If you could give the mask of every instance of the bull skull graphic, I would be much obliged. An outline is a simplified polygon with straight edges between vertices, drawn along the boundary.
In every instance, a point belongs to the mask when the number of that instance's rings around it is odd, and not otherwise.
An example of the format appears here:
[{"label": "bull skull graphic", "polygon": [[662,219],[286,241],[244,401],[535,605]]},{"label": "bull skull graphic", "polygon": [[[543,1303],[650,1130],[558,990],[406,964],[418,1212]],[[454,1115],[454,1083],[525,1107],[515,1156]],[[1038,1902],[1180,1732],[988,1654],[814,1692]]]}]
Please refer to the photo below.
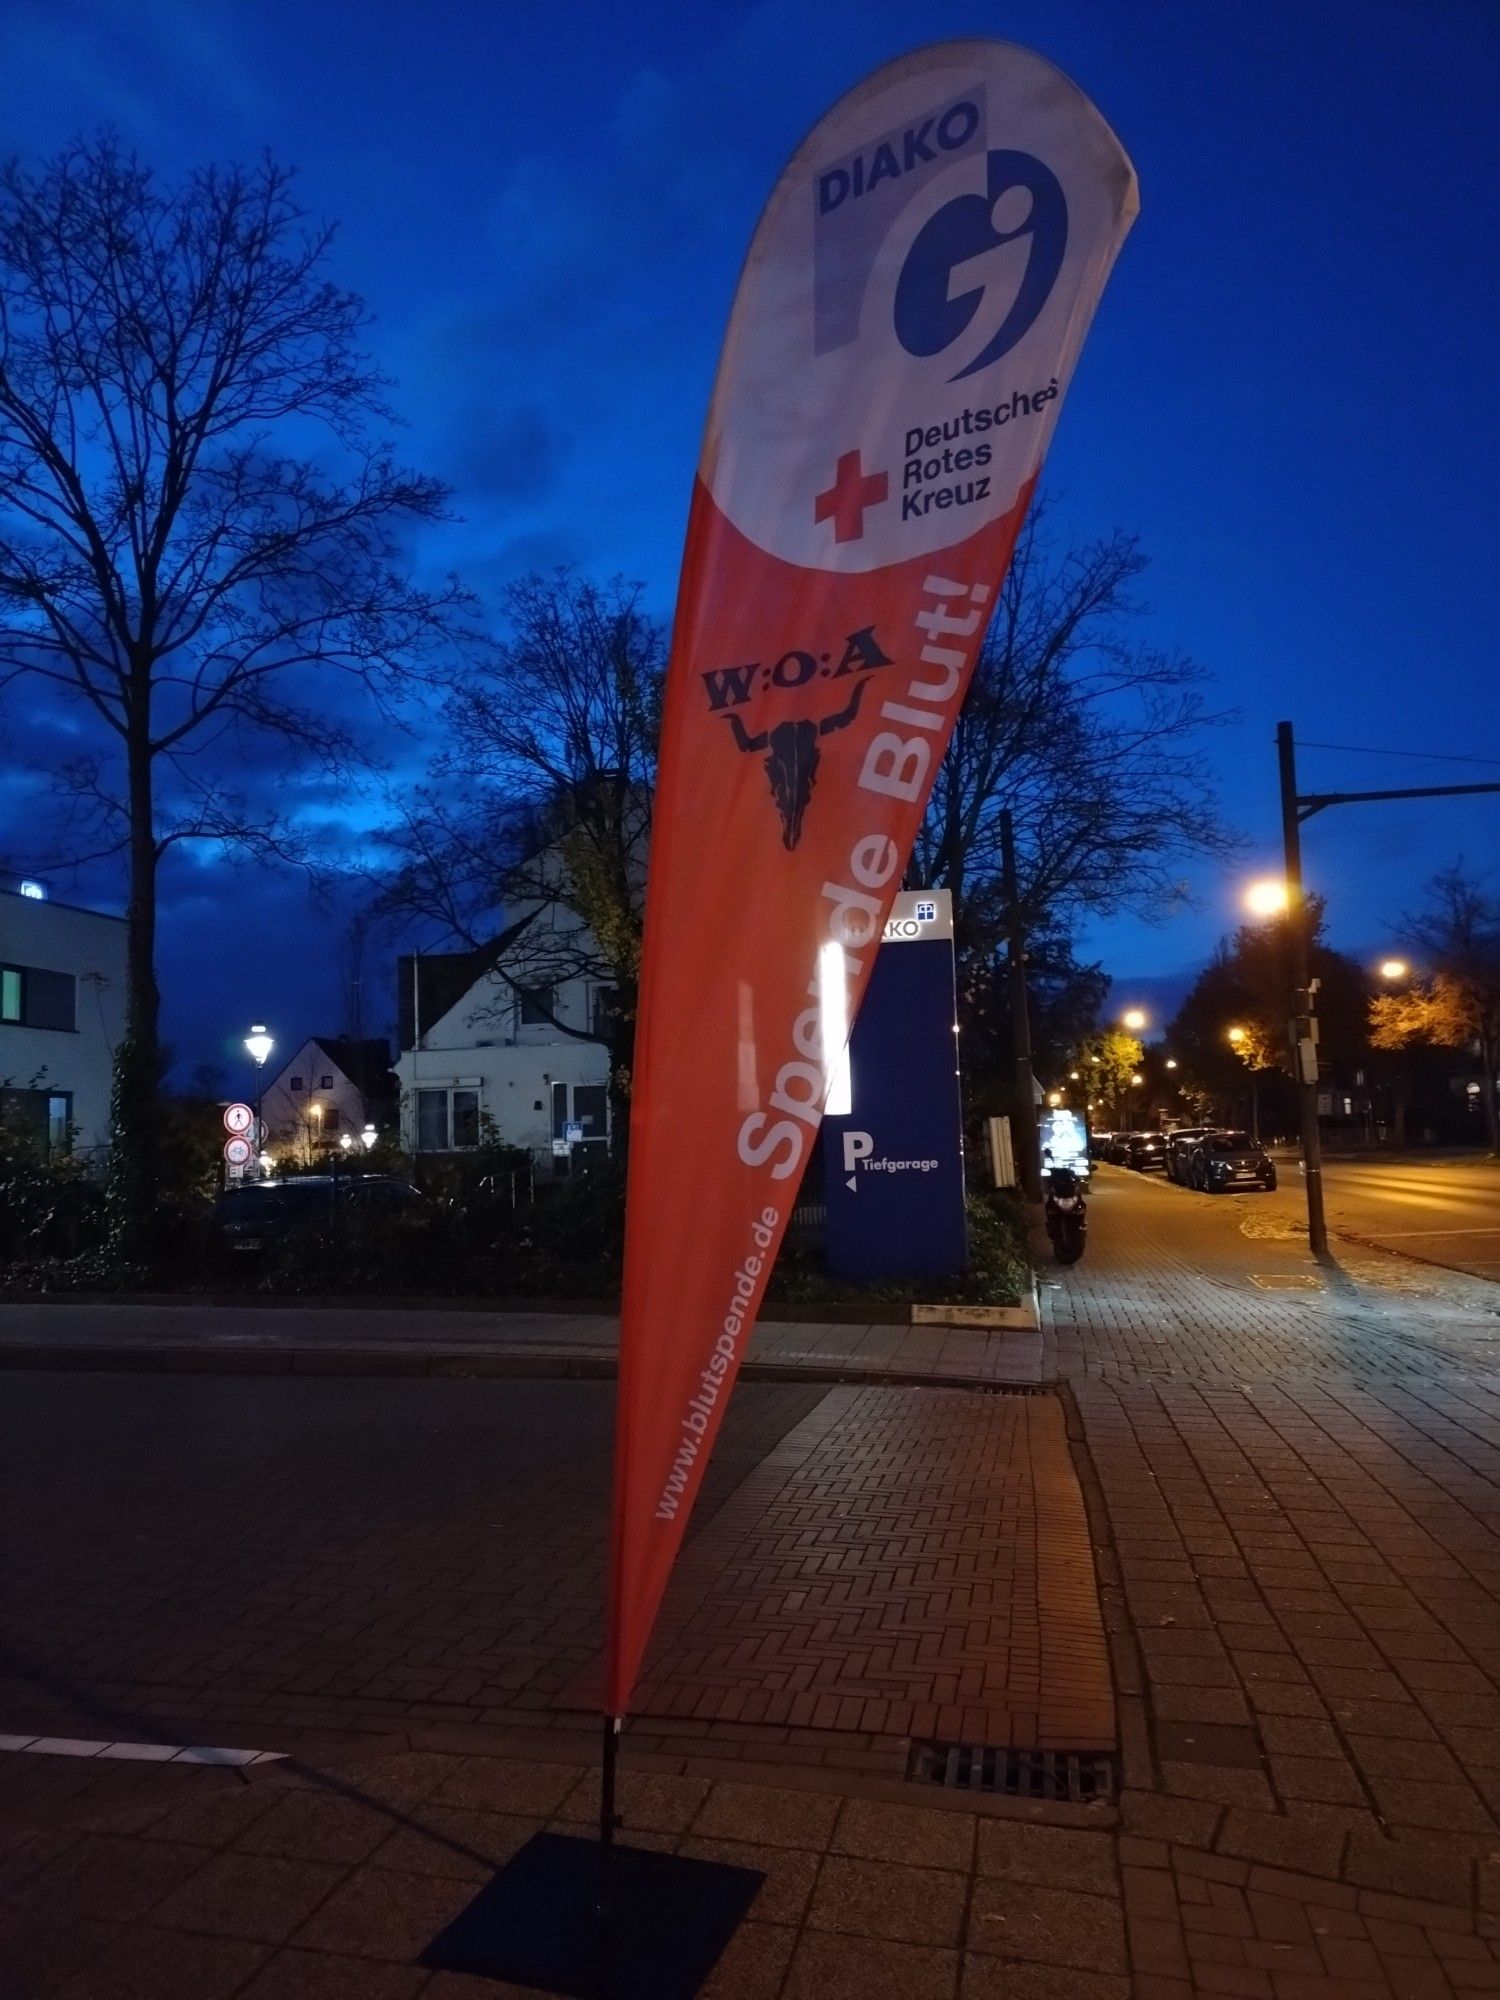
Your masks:
[{"label": "bull skull graphic", "polygon": [[811,796],[820,759],[819,739],[855,721],[867,682],[858,680],[844,709],[817,722],[807,719],[782,721],[754,736],[748,733],[738,715],[728,717],[738,749],[752,753],[767,752],[765,767],[783,831],[783,847],[793,850],[800,840],[804,816]]}]

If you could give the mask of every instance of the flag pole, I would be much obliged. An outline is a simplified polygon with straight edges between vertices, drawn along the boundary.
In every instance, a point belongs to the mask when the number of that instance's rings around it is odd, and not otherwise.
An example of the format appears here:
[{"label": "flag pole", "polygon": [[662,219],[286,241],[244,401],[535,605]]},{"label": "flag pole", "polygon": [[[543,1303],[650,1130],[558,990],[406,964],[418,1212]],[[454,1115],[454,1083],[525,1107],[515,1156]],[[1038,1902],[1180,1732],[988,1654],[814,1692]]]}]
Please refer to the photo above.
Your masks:
[{"label": "flag pole", "polygon": [[618,1753],[623,1717],[613,1717],[606,1713],[603,1718],[601,1780],[601,1801],[599,1827],[600,1861],[598,1880],[598,1914],[602,1924],[608,1921],[613,1857],[618,1820],[616,1804]]}]

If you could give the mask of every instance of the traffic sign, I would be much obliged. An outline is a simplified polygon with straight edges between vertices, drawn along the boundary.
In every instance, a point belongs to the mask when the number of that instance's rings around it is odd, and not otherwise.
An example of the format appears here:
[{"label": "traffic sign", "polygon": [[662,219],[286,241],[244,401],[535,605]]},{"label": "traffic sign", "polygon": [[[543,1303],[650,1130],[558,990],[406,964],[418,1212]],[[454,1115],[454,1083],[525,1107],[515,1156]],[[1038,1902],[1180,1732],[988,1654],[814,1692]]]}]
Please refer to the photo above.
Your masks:
[{"label": "traffic sign", "polygon": [[248,1104],[238,1102],[227,1105],[223,1114],[224,1129],[233,1136],[243,1136],[249,1132],[254,1122],[254,1112]]},{"label": "traffic sign", "polygon": [[233,1167],[242,1167],[248,1164],[252,1157],[253,1150],[248,1140],[239,1136],[233,1136],[226,1141],[223,1151],[226,1163]]}]

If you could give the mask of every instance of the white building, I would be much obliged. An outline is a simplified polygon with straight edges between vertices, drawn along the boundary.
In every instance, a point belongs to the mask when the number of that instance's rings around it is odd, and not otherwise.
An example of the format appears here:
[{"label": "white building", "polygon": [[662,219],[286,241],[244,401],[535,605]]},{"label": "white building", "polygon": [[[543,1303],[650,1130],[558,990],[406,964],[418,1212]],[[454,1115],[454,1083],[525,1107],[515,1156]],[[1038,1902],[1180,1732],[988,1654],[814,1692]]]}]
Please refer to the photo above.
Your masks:
[{"label": "white building", "polygon": [[275,1158],[289,1157],[309,1165],[321,1155],[348,1150],[360,1140],[365,1124],[372,1123],[388,1137],[393,1091],[387,1042],[310,1036],[259,1093],[268,1149]]},{"label": "white building", "polygon": [[556,903],[535,911],[523,942],[513,948],[410,956],[398,960],[401,1053],[394,1067],[399,1081],[403,1148],[414,1154],[457,1154],[486,1142],[529,1149],[540,1164],[563,1163],[569,1147],[608,1148],[610,1129],[608,1049],[596,1034],[613,990],[590,969],[596,958],[577,920]]},{"label": "white building", "polygon": [[126,928],[124,919],[53,901],[30,886],[0,889],[0,1123],[26,1131],[47,1148],[95,1153],[108,1145],[114,1053],[124,1034],[126,1006]]}]

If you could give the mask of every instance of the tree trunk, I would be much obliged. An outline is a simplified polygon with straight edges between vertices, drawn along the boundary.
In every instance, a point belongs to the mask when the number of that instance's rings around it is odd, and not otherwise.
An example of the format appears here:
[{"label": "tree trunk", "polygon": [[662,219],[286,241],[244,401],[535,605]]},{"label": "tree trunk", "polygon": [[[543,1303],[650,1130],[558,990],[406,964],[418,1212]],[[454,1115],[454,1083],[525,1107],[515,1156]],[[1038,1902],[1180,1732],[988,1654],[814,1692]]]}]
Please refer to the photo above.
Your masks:
[{"label": "tree trunk", "polygon": [[1482,1070],[1484,1081],[1484,1097],[1488,1143],[1490,1154],[1500,1156],[1500,1105],[1497,1106],[1495,1049],[1487,1037],[1481,1037],[1480,1047]]},{"label": "tree trunk", "polygon": [[143,702],[127,738],[129,805],[129,902],[127,912],[127,976],[125,1036],[115,1055],[110,1186],[111,1235],[116,1253],[126,1262],[143,1265],[152,1255],[159,1175],[159,996],[155,976],[156,892],[157,851],[154,830],[153,770],[149,739],[149,710]]}]

